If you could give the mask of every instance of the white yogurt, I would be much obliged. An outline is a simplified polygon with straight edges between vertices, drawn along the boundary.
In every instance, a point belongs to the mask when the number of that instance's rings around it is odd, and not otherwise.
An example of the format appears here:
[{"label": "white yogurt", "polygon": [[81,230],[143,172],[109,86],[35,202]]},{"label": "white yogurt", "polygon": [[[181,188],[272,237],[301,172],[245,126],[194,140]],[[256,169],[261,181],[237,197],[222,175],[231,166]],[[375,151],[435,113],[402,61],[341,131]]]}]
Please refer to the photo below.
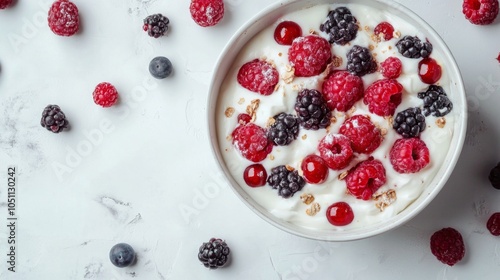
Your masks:
[{"label": "white yogurt", "polygon": [[[291,223],[308,228],[342,230],[357,228],[383,221],[401,212],[422,194],[425,184],[432,179],[443,162],[449,148],[452,137],[455,118],[454,111],[446,116],[446,124],[444,128],[438,127],[436,123],[437,118],[432,116],[426,118],[427,129],[419,137],[426,143],[431,155],[431,163],[419,172],[414,174],[399,174],[393,168],[389,160],[389,152],[395,140],[401,138],[384,118],[371,114],[361,100],[356,103],[353,115],[362,114],[370,114],[372,121],[387,132],[380,146],[370,155],[382,162],[386,170],[387,182],[376,193],[381,193],[391,189],[395,190],[397,197],[396,201],[382,211],[376,206],[377,201],[373,200],[366,201],[357,199],[348,192],[344,180],[339,180],[338,176],[358,163],[368,158],[368,155],[356,154],[348,167],[340,171],[329,170],[328,179],[320,185],[306,184],[303,189],[288,200],[278,196],[277,192],[268,185],[258,188],[248,187],[243,179],[244,168],[253,163],[241,156],[233,146],[229,137],[236,126],[238,114],[246,112],[246,108],[252,100],[261,99],[255,122],[258,126],[265,127],[269,118],[281,112],[295,113],[294,106],[297,94],[301,88],[320,89],[325,75],[307,78],[295,78],[291,84],[287,84],[280,78],[279,89],[270,96],[264,96],[249,91],[239,85],[236,78],[239,69],[243,64],[256,58],[264,58],[268,61],[274,61],[281,78],[286,74],[288,62],[288,46],[277,45],[273,37],[274,30],[280,21],[289,20],[297,22],[305,35],[311,28],[327,39],[327,34],[319,32],[319,26],[326,18],[327,12],[339,5],[320,5],[286,15],[251,39],[235,60],[222,85],[217,112],[218,139],[224,160],[234,178],[253,199],[275,216]],[[417,72],[419,59],[404,58],[395,47],[397,37],[387,42],[375,43],[371,38],[374,26],[383,21],[389,21],[400,35],[418,36],[421,40],[425,40],[425,35],[420,31],[398,17],[372,7],[350,4],[346,5],[358,21],[361,27],[355,39],[345,46],[332,45],[333,54],[342,58],[343,64],[338,69],[346,69],[346,54],[353,45],[374,46],[373,52],[378,64],[390,56],[398,57],[403,62],[403,74],[396,80],[404,86],[402,103],[396,108],[396,113],[410,107],[422,107],[423,101],[417,97],[417,93],[426,90],[428,85],[421,82]],[[275,146],[271,154],[261,163],[270,174],[271,168],[281,165],[289,165],[300,171],[301,159],[310,154],[318,154],[317,147],[320,140],[327,134],[326,130],[312,131],[301,128],[298,138],[288,146]],[[355,217],[351,224],[341,227],[332,226],[326,219],[326,209],[332,204],[340,201],[346,202],[352,207]],[[312,194],[321,207],[320,212],[313,216],[306,215],[306,209],[311,206],[303,203],[299,196],[304,193]],[[442,76],[439,83],[453,102],[450,92],[450,81],[446,67],[442,65]],[[379,71],[362,77],[365,87],[383,77]],[[329,131],[336,133],[345,119],[344,115],[334,111],[337,121],[330,126]],[[441,50],[434,48],[431,57],[440,62],[443,56]],[[230,117],[225,116],[225,110],[230,107],[234,108],[236,112]],[[369,31],[364,30],[365,26],[371,27]]]}]

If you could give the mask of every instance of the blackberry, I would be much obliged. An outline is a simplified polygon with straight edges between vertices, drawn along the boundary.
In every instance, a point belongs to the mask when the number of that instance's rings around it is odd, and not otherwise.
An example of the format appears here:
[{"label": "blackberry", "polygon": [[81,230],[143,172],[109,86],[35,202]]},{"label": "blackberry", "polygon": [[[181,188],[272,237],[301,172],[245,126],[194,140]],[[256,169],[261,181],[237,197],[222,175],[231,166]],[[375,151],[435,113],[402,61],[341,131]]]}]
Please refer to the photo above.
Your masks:
[{"label": "blackberry", "polygon": [[489,180],[493,187],[497,189],[500,189],[500,161],[490,172],[489,176]]},{"label": "blackberry", "polygon": [[441,86],[432,85],[424,92],[419,92],[418,97],[424,101],[424,106],[423,111],[425,116],[429,116],[431,114],[436,117],[441,117],[447,115],[453,108],[453,103],[449,99]]},{"label": "blackberry", "polygon": [[209,242],[205,242],[200,246],[198,254],[198,259],[203,263],[205,267],[212,269],[216,269],[225,265],[228,260],[230,252],[230,249],[224,241],[220,239],[216,238],[210,238]]},{"label": "blackberry", "polygon": [[273,117],[274,121],[271,125],[268,131],[267,135],[269,140],[273,142],[274,145],[280,146],[284,146],[288,145],[297,138],[299,131],[299,123],[297,117],[293,115],[282,112],[278,114]]},{"label": "blackberry", "polygon": [[396,46],[398,50],[404,57],[411,58],[425,58],[429,57],[433,49],[432,43],[428,42],[423,42],[416,36],[405,36],[397,42]]},{"label": "blackberry", "polygon": [[289,170],[285,165],[281,165],[271,169],[271,173],[267,180],[268,184],[274,189],[278,189],[278,194],[284,198],[288,198],[293,196],[297,192],[303,188],[305,184],[305,180],[299,175],[297,170]]},{"label": "blackberry", "polygon": [[148,35],[152,37],[157,38],[163,36],[168,30],[169,19],[161,14],[155,14],[147,17],[144,20],[143,30],[148,32]]},{"label": "blackberry", "polygon": [[344,45],[356,38],[358,27],[356,18],[352,15],[350,10],[345,7],[340,7],[333,10],[329,11],[326,21],[320,25],[320,30],[327,33],[329,38],[328,39],[331,44],[335,43],[340,45]]},{"label": "blackberry", "polygon": [[62,111],[59,106],[55,105],[47,105],[42,113],[41,122],[41,126],[46,128],[46,129],[55,133],[60,133],[63,129],[68,128],[69,123],[66,119],[65,115]]},{"label": "blackberry", "polygon": [[312,89],[304,89],[299,92],[296,101],[295,106],[295,110],[297,114],[300,124],[306,129],[311,130],[317,130],[328,127],[330,124],[331,112],[327,105],[327,104],[322,95],[319,91]]},{"label": "blackberry", "polygon": [[375,72],[377,68],[377,65],[371,53],[367,48],[356,45],[347,53],[347,69],[351,74],[359,76],[363,76],[367,74]]},{"label": "blackberry", "polygon": [[409,108],[397,114],[394,120],[393,127],[397,133],[401,135],[405,138],[409,138],[418,137],[420,133],[424,131],[426,127],[425,117],[422,113],[420,108]]}]

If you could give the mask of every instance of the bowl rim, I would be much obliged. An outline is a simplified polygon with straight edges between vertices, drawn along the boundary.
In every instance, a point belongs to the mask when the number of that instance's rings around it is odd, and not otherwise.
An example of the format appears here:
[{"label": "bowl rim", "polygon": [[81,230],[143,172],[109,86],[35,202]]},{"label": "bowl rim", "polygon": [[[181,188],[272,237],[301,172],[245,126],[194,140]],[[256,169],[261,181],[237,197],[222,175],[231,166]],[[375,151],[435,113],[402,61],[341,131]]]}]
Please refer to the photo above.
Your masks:
[{"label": "bowl rim", "polygon": [[[407,207],[389,220],[388,224],[384,222],[375,224],[373,230],[359,233],[328,236],[309,234],[305,232],[314,230],[298,226],[301,230],[291,228],[292,224],[275,217],[256,202],[252,204],[249,200],[254,200],[248,195],[244,195],[244,191],[228,172],[221,154],[217,134],[217,127],[215,123],[217,103],[220,87],[228,72],[224,72],[223,78],[217,76],[228,54],[242,37],[246,37],[245,42],[249,41],[263,29],[260,29],[250,36],[246,35],[247,31],[255,24],[264,19],[277,10],[302,2],[302,9],[317,5],[326,4],[330,5],[366,2],[362,0],[324,0],[320,1],[308,0],[283,0],[267,6],[243,24],[231,37],[224,47],[216,61],[209,86],[209,92],[207,102],[207,113],[208,131],[211,148],[217,167],[232,190],[244,204],[261,218],[272,225],[288,233],[305,238],[322,241],[350,241],[362,239],[378,235],[396,228],[408,222],[426,208],[442,189],[451,175],[459,159],[465,140],[467,126],[468,112],[463,79],[456,61],[451,51],[442,38],[427,22],[414,12],[402,4],[389,0],[370,0],[368,6],[377,5],[387,6],[409,17],[420,26],[425,28],[427,33],[433,37],[433,45],[437,43],[442,51],[444,59],[451,63],[446,67],[450,74],[450,83],[454,83],[458,97],[461,101],[461,112],[457,115],[451,144],[443,163],[448,165],[444,173],[434,175],[431,180],[431,184],[427,185],[426,190],[439,177],[435,185],[416,207],[414,202],[424,197],[424,192]],[[240,192],[235,185],[241,188]],[[239,49],[233,58],[237,56]]]}]

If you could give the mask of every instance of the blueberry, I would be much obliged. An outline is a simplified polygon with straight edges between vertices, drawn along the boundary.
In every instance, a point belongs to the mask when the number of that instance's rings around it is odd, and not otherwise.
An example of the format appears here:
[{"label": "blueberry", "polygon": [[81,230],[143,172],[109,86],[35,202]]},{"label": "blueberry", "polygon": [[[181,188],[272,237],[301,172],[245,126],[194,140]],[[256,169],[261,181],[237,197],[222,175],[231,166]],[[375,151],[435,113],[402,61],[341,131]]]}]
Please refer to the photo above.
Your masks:
[{"label": "blueberry", "polygon": [[153,59],[152,59],[149,65],[149,70],[152,76],[158,79],[162,79],[167,77],[172,73],[173,67],[172,69],[172,64],[169,59],[165,57],[160,56]]},{"label": "blueberry", "polygon": [[131,265],[135,262],[136,256],[133,248],[129,245],[125,243],[120,243],[115,245],[111,248],[109,255],[110,259],[110,260],[113,264],[114,265],[118,267],[126,267]]}]

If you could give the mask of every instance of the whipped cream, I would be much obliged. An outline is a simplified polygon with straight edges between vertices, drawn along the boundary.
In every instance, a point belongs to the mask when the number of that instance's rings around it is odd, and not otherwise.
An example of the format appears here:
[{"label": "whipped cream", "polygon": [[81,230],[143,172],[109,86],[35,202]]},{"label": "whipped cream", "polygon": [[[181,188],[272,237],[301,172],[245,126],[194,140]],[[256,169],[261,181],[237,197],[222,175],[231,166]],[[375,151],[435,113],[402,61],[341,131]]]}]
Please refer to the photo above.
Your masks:
[{"label": "whipped cream", "polygon": [[[339,6],[347,6],[356,18],[360,27],[355,39],[344,46],[332,45],[332,54],[342,58],[342,64],[336,69],[346,69],[346,53],[355,45],[366,47],[373,46],[372,53],[379,64],[390,56],[398,57],[402,61],[403,69],[401,76],[396,80],[404,87],[402,103],[396,108],[396,113],[411,107],[422,107],[423,101],[417,97],[417,93],[426,90],[429,85],[422,83],[418,75],[418,59],[405,58],[397,50],[395,43],[400,39],[394,38],[389,41],[376,42],[372,39],[374,26],[386,20],[394,26],[396,34],[402,37],[406,35],[417,36],[422,40],[426,39],[425,35],[407,22],[392,14],[372,7],[355,4],[341,5],[330,4],[316,6],[285,15],[251,39],[237,56],[222,85],[217,108],[217,120],[218,138],[223,157],[232,176],[247,193],[251,197],[264,208],[278,218],[303,227],[319,229],[347,230],[381,222],[400,213],[421,195],[427,182],[431,181],[447,155],[452,137],[455,118],[454,111],[444,117],[446,123],[444,127],[435,122],[439,119],[430,115],[426,119],[426,129],[420,136],[429,149],[431,161],[423,170],[413,174],[399,174],[393,168],[389,160],[389,153],[394,142],[402,137],[396,133],[387,119],[370,113],[361,99],[354,105],[355,111],[346,113],[352,115],[370,115],[372,121],[386,133],[380,146],[370,155],[356,154],[348,167],[339,171],[330,170],[327,180],[319,185],[306,183],[303,189],[287,200],[281,197],[268,185],[257,188],[247,186],[243,178],[244,168],[253,163],[242,157],[232,144],[230,136],[236,126],[238,114],[244,113],[252,100],[259,99],[260,105],[256,112],[255,124],[265,128],[269,118],[281,112],[295,113],[294,106],[298,92],[304,88],[320,90],[326,73],[313,77],[303,78],[295,77],[291,83],[287,83],[285,78],[289,74],[288,46],[281,46],[274,41],[273,34],[275,28],[281,21],[290,20],[299,24],[305,36],[310,29],[326,39],[326,34],[319,31],[320,24],[324,22],[329,11]],[[345,180],[338,179],[340,175],[362,161],[371,156],[381,161],[386,171],[387,181],[375,194],[382,194],[390,190],[395,190],[396,200],[385,198],[390,203],[381,210],[380,201],[374,199],[366,201],[356,198],[347,191]],[[289,165],[302,173],[300,166],[303,158],[310,154],[319,154],[317,148],[319,142],[327,133],[326,128],[316,131],[306,130],[301,127],[298,138],[287,146],[275,146],[271,154],[261,163],[270,174],[271,168],[281,165]],[[264,96],[247,90],[238,84],[236,77],[239,69],[243,64],[257,58],[274,63],[280,75],[279,87],[272,95]],[[332,226],[326,218],[326,209],[332,204],[340,201],[348,202],[354,213],[354,219],[351,224],[341,227]],[[307,215],[306,210],[312,206],[306,204],[299,198],[304,193],[314,195],[314,202],[319,204],[321,208],[314,216]],[[438,83],[442,87],[453,102],[448,73],[445,65],[442,65],[442,76]],[[332,133],[338,133],[340,127],[346,118],[346,114],[333,111],[336,121],[327,129]],[[382,74],[378,71],[362,77],[365,89],[376,80],[383,79]],[[439,63],[443,60],[443,51],[434,47],[431,57]],[[227,108],[234,108],[234,112],[229,118],[225,113]]]}]

